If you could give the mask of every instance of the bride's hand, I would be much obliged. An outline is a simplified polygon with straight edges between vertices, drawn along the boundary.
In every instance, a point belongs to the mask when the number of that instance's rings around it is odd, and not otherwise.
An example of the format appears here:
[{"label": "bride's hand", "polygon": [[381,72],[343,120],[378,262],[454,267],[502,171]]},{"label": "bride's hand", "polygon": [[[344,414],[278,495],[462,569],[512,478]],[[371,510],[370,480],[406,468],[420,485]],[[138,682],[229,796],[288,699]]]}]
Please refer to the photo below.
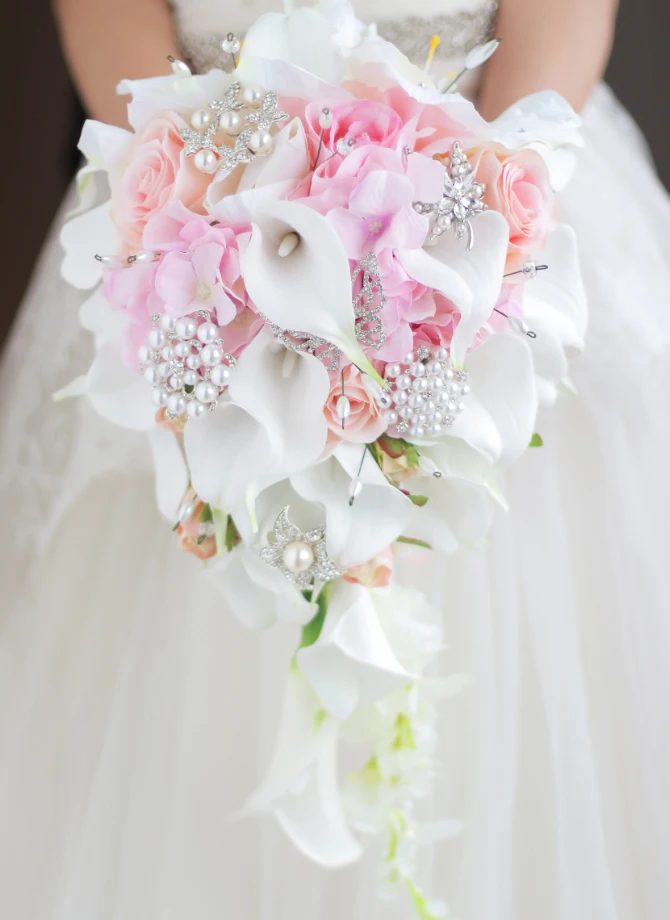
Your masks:
[{"label": "bride's hand", "polygon": [[554,89],[566,98],[575,109],[580,110],[592,89],[604,72],[611,49],[618,0],[501,0],[496,32],[502,39],[501,46],[487,66],[478,107],[486,118],[493,119],[519,98],[540,90]]},{"label": "bride's hand", "polygon": [[110,123],[125,126],[127,100],[114,94],[119,80],[147,77],[170,73],[167,55],[179,57],[172,19],[167,0],[53,0],[54,12],[67,62],[89,117]]}]

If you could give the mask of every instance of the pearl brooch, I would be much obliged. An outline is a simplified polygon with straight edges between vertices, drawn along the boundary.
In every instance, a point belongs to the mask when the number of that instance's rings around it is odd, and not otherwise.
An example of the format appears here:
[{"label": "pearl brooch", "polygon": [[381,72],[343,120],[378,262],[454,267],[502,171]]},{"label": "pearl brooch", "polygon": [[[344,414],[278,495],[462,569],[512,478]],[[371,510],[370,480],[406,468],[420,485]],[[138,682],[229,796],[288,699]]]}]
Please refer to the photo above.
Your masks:
[{"label": "pearl brooch", "polygon": [[461,239],[467,232],[467,249],[471,250],[475,241],[471,222],[477,214],[488,209],[482,200],[487,186],[474,180],[472,167],[458,142],[455,142],[451,151],[449,169],[445,171],[443,195],[440,201],[432,203],[418,201],[413,204],[417,212],[426,216],[433,216],[435,220],[428,241],[431,245],[437,238],[448,230],[453,229],[457,238]]},{"label": "pearl brooch", "polygon": [[225,351],[217,326],[212,322],[209,312],[202,310],[193,315],[174,319],[166,314],[155,314],[152,318],[152,327],[145,342],[138,351],[140,370],[148,384],[152,386],[152,398],[157,408],[164,408],[168,417],[174,419],[185,417],[189,419],[201,417],[207,410],[213,410],[229,382],[235,359]]},{"label": "pearl brooch", "polygon": [[[441,346],[433,349],[421,344],[414,352],[410,352],[402,361],[387,365],[386,378],[392,385],[382,406],[386,413],[389,429],[397,435],[417,439],[441,436],[453,426],[457,415],[464,411],[465,405],[462,400],[469,393],[468,374],[464,371],[456,371],[453,367],[447,350]],[[389,396],[393,406],[389,405]]]},{"label": "pearl brooch", "polygon": [[327,582],[340,577],[342,573],[328,556],[326,548],[325,527],[315,528],[304,533],[288,519],[288,505],[278,515],[273,528],[273,542],[257,549],[259,556],[269,565],[278,569],[292,584],[304,591],[319,582]]},{"label": "pearl brooch", "polygon": [[[193,157],[196,168],[207,175],[220,170],[229,170],[240,164],[250,163],[255,157],[268,155],[273,150],[273,140],[270,130],[274,123],[287,119],[288,113],[277,110],[278,98],[275,92],[265,92],[253,83],[244,87],[236,81],[227,88],[221,99],[210,102],[208,109],[198,109],[191,115],[191,127],[182,129],[180,133],[185,145],[184,150],[185,157]],[[226,143],[217,143],[215,137],[220,133],[237,138],[232,148]],[[237,41],[233,38],[231,48]]]}]

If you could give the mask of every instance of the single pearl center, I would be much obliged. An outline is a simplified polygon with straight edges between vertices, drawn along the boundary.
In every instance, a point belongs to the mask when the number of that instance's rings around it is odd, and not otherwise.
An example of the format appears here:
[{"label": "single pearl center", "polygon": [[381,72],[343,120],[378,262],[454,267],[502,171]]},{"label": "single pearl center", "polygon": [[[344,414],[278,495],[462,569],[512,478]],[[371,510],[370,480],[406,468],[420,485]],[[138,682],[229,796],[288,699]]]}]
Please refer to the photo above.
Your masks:
[{"label": "single pearl center", "polygon": [[297,573],[303,573],[310,569],[314,562],[314,553],[311,547],[303,541],[294,541],[286,546],[282,553],[282,558],[285,565],[289,571]]}]

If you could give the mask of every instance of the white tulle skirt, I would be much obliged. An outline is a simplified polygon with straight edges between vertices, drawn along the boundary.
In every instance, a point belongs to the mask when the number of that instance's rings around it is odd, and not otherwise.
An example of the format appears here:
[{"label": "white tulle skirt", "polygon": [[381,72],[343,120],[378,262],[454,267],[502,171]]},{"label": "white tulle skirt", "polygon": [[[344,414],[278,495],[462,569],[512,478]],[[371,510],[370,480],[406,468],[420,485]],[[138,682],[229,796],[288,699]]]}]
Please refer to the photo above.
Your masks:
[{"label": "white tulle skirt", "polygon": [[[0,482],[3,525],[0,638],[0,900],[7,920],[373,920],[411,917],[409,904],[377,902],[374,862],[332,874],[304,862],[270,819],[231,820],[261,775],[272,745],[282,681],[296,639],[283,627],[258,637],[238,625],[190,557],[182,556],[156,510],[142,441],[95,420],[84,404],[50,405],[50,392],[86,368],[87,346],[76,330],[77,296],[58,279],[56,240],[47,249],[10,343],[2,371]],[[484,553],[464,550],[447,562],[423,564],[420,577],[444,612],[448,642],[441,667],[471,675],[467,689],[444,704],[441,725],[443,771],[427,811],[464,821],[461,836],[440,845],[424,869],[426,888],[447,901],[459,920],[665,920],[670,900],[670,603],[668,456],[670,452],[670,201],[655,177],[637,130],[605,87],[595,93],[585,118],[586,146],[562,209],[579,234],[592,319],[587,352],[574,368],[576,390],[537,423],[546,446],[529,452],[507,479],[510,513],[498,515]]]}]

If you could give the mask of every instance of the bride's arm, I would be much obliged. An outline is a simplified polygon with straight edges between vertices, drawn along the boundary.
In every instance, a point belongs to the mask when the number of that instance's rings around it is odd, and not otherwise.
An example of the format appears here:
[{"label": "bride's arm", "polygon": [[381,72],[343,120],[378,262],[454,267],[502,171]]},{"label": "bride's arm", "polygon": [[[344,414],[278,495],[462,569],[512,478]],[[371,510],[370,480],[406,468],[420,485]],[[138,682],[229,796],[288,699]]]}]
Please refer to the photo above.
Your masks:
[{"label": "bride's arm", "polygon": [[618,0],[501,0],[496,32],[503,39],[500,47],[487,66],[479,107],[485,117],[492,119],[521,97],[540,90],[553,89],[560,93],[579,111],[593,87],[603,74],[611,50]]},{"label": "bride's arm", "polygon": [[166,0],[53,0],[54,10],[67,62],[87,112],[93,118],[119,125],[125,125],[127,100],[115,94],[116,85],[122,78],[140,78],[170,73],[166,57],[170,54],[179,57],[172,18]]}]

